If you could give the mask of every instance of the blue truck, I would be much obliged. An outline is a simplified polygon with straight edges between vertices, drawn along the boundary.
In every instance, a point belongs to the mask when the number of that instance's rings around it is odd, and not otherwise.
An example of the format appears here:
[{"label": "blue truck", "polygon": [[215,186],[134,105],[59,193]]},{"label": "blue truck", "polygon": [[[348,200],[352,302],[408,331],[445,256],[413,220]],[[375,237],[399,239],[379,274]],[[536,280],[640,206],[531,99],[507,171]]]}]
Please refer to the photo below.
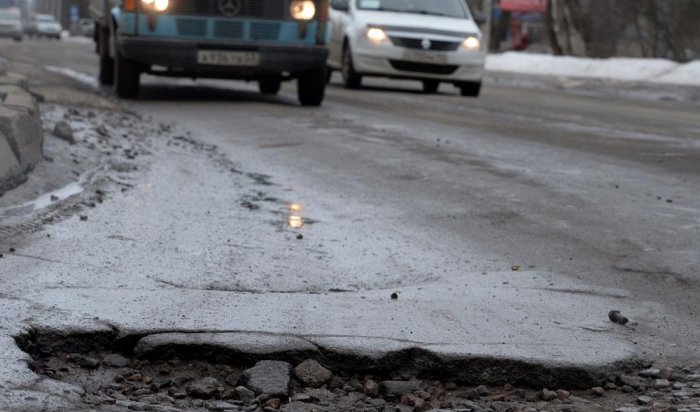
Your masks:
[{"label": "blue truck", "polygon": [[112,85],[120,98],[135,98],[139,95],[141,74],[194,78],[234,79],[258,82],[260,92],[264,94],[277,94],[283,81],[296,80],[299,100],[303,106],[319,106],[323,101],[326,84],[326,64],[330,31],[328,25],[328,0],[90,0],[90,13],[95,22],[95,39],[100,68],[99,81],[104,85]]}]

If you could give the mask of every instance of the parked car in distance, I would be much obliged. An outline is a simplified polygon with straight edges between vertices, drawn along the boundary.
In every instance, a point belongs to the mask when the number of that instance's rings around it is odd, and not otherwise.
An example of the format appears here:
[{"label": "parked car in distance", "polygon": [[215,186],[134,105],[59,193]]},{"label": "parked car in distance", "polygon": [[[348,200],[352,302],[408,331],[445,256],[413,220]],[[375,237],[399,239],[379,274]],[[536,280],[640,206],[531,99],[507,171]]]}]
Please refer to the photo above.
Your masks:
[{"label": "parked car in distance", "polygon": [[32,34],[40,37],[44,37],[56,39],[60,39],[63,28],[60,23],[56,20],[54,16],[46,14],[38,14],[34,17],[34,21],[32,24]]},{"label": "parked car in distance", "polygon": [[91,38],[94,37],[95,31],[95,24],[93,19],[89,18],[83,18],[78,21],[77,26],[78,31],[80,35]]},{"label": "parked car in distance", "polygon": [[328,65],[330,71],[337,70],[341,72],[345,88],[360,88],[363,76],[374,76],[422,81],[424,93],[433,93],[437,91],[441,82],[451,83],[460,89],[462,96],[477,97],[480,93],[486,57],[486,49],[482,42],[482,35],[464,0],[331,0],[330,16],[333,28]]},{"label": "parked car in distance", "polygon": [[22,41],[23,37],[23,27],[19,10],[12,8],[4,8],[0,10],[0,37],[11,38],[17,41]]}]

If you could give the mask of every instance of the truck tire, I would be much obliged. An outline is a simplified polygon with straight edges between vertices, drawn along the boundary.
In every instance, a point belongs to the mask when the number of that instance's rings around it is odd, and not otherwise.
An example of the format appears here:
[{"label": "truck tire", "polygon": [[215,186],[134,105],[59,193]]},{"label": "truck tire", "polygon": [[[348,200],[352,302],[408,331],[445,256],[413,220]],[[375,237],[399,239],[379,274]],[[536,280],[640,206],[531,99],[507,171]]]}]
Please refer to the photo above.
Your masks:
[{"label": "truck tire", "polygon": [[281,78],[277,77],[265,77],[260,79],[258,83],[260,92],[265,95],[276,95],[280,91],[281,85]]},{"label": "truck tire", "polygon": [[140,89],[140,77],[141,73],[140,69],[140,65],[136,62],[121,55],[118,49],[115,46],[114,71],[114,89],[117,96],[124,99],[135,98],[138,96]]},{"label": "truck tire", "polygon": [[101,85],[110,86],[114,85],[114,65],[115,67],[114,59],[110,57],[109,50],[110,39],[109,38],[109,29],[97,28],[95,32],[95,37],[97,52],[99,55],[99,81]]},{"label": "truck tire", "polygon": [[457,86],[460,90],[462,96],[469,97],[479,97],[482,85],[481,80],[477,82],[467,82],[459,83]]},{"label": "truck tire", "polygon": [[307,71],[300,74],[298,78],[298,99],[303,106],[320,106],[325,96],[326,80],[326,70],[324,66],[323,68]]}]

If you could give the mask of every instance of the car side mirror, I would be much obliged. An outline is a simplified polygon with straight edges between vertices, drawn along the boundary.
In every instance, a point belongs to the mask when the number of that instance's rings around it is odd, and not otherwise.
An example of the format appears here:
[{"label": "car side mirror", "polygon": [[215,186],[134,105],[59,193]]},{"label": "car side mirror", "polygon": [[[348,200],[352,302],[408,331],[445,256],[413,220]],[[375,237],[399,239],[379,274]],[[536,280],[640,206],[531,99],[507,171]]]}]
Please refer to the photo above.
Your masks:
[{"label": "car side mirror", "polygon": [[331,0],[330,6],[335,10],[346,12],[350,11],[349,10],[349,0]]}]

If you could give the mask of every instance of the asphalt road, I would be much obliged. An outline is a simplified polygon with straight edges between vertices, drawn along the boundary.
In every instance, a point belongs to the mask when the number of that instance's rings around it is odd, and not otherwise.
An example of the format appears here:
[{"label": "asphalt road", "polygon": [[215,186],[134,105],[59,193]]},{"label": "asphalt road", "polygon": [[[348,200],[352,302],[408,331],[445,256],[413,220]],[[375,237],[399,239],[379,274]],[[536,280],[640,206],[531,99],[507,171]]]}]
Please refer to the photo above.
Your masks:
[{"label": "asphalt road", "polygon": [[[697,344],[700,340],[700,106],[657,99],[628,99],[579,85],[576,90],[506,86],[488,81],[480,99],[461,98],[453,87],[443,86],[436,96],[419,93],[419,83],[370,80],[362,91],[347,91],[334,78],[322,109],[299,108],[293,86],[286,86],[278,97],[260,97],[254,84],[148,78],[140,99],[123,103],[136,113],[190,132],[195,140],[218,146],[217,151],[254,180],[246,184],[220,172],[207,157],[155,154],[151,171],[134,193],[99,207],[89,219],[99,226],[88,229],[75,219],[45,230],[67,238],[62,247],[46,237],[29,235],[22,240],[34,255],[63,261],[60,269],[48,262],[12,259],[9,269],[36,273],[50,285],[50,273],[71,273],[65,282],[27,298],[46,306],[97,316],[130,331],[240,331],[312,337],[325,347],[371,353],[419,345],[439,353],[583,365],[602,365],[638,356],[680,364],[700,358]],[[0,55],[34,66],[67,69],[94,79],[97,64],[89,43],[27,41],[21,44],[0,42]],[[289,202],[301,203],[306,226],[298,231],[284,227]],[[606,317],[611,309],[619,309],[633,321],[632,328],[611,324]],[[262,206],[258,212],[240,212],[238,190],[247,191],[247,199]],[[138,244],[138,248],[104,240],[115,233]],[[388,297],[392,291],[401,292],[393,307]]]}]

